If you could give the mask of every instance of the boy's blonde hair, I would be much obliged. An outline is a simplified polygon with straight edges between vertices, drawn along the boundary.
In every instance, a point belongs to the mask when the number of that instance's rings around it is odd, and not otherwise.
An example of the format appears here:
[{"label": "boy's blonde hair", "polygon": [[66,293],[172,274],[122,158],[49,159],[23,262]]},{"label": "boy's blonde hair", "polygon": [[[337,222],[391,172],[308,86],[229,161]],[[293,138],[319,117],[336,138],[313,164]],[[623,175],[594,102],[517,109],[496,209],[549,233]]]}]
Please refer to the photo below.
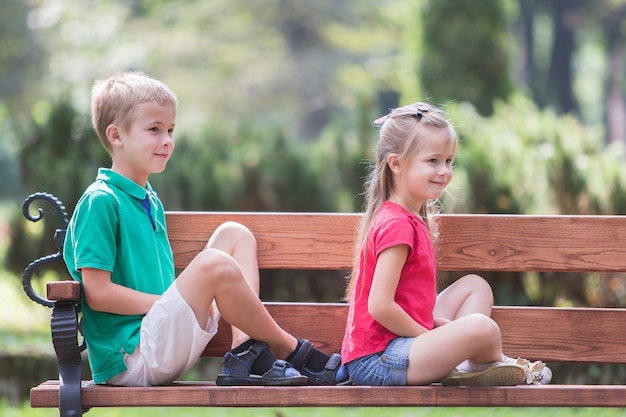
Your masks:
[{"label": "boy's blonde hair", "polygon": [[[358,273],[361,253],[366,247],[368,233],[374,218],[385,201],[389,200],[394,188],[392,172],[387,162],[388,156],[393,153],[397,154],[401,161],[408,161],[416,154],[419,149],[421,141],[432,129],[444,131],[448,140],[457,145],[458,141],[457,135],[453,126],[445,117],[442,111],[426,103],[419,102],[391,110],[389,114],[378,119],[373,123],[380,126],[379,138],[376,150],[376,159],[365,182],[365,214],[359,226],[354,255],[353,268],[346,293],[348,301],[354,288],[354,282]],[[437,238],[437,227],[432,217],[439,211],[436,201],[426,200],[418,212],[429,228],[433,239]]]},{"label": "boy's blonde hair", "polygon": [[156,102],[162,105],[171,104],[177,107],[177,98],[173,91],[162,82],[152,78],[141,72],[120,72],[108,78],[95,81],[92,91],[91,112],[93,126],[101,142],[107,151],[111,152],[111,146],[106,135],[106,130],[109,125],[115,124],[125,131],[129,130],[136,110],[138,106],[145,103]]}]

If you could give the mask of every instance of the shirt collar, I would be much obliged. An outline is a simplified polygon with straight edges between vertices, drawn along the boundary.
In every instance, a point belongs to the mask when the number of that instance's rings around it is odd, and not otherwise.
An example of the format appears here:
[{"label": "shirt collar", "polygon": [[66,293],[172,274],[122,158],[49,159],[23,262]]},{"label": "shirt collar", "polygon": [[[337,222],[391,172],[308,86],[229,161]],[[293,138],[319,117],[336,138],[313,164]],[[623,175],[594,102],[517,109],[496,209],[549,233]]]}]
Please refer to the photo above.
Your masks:
[{"label": "shirt collar", "polygon": [[148,182],[145,188],[120,174],[113,171],[109,168],[99,168],[97,178],[97,180],[101,180],[116,187],[117,188],[133,197],[143,200],[148,192],[152,192],[152,188]]}]

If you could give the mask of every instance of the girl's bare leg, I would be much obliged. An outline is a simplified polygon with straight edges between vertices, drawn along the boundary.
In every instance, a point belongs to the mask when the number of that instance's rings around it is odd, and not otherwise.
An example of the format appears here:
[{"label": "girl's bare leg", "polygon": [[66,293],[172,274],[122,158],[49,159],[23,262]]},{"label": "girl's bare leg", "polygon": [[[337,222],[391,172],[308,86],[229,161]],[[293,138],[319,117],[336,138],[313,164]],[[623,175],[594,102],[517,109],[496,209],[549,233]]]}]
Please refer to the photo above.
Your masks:
[{"label": "girl's bare leg", "polygon": [[502,355],[501,338],[499,327],[492,319],[482,314],[470,314],[427,332],[417,337],[413,343],[409,355],[409,365],[407,369],[407,385],[414,385],[428,384],[439,380],[445,376],[459,364],[467,359],[477,364],[486,364],[501,360]]},{"label": "girl's bare leg", "polygon": [[493,294],[490,286],[481,276],[470,274],[457,280],[438,295],[434,312],[435,317],[451,320],[450,322],[418,337],[412,345],[409,357],[409,367],[407,371],[407,384],[423,384],[438,380],[443,377],[460,364],[467,360],[469,368],[502,360],[501,334],[498,326],[490,317],[493,304]]},{"label": "girl's bare leg", "polygon": [[455,320],[466,315],[477,313],[490,317],[493,304],[493,294],[490,285],[481,277],[474,274],[470,274],[462,277],[441,292],[437,297],[436,305],[433,312],[435,317],[445,318],[451,320]]}]

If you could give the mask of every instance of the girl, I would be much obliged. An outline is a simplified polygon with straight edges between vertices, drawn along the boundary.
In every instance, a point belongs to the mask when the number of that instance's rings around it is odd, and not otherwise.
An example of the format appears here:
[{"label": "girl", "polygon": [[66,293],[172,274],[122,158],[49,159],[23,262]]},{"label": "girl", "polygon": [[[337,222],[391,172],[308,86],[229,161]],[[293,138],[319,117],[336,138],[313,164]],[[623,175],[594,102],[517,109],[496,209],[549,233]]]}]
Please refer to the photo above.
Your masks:
[{"label": "girl", "polygon": [[342,349],[342,362],[348,369],[351,382],[360,385],[421,385],[439,381],[445,385],[516,385],[525,381],[529,383],[548,383],[551,371],[542,364],[508,358],[502,354],[500,329],[490,317],[493,300],[491,288],[485,280],[476,275],[465,275],[437,296],[436,290],[436,261],[432,239],[437,239],[437,228],[432,216],[436,213],[436,203],[454,176],[452,167],[458,144],[455,130],[439,111],[424,103],[416,103],[395,110],[374,122],[381,127],[375,165],[366,184],[366,213],[362,222],[356,248],[354,271],[348,286],[349,314]]}]

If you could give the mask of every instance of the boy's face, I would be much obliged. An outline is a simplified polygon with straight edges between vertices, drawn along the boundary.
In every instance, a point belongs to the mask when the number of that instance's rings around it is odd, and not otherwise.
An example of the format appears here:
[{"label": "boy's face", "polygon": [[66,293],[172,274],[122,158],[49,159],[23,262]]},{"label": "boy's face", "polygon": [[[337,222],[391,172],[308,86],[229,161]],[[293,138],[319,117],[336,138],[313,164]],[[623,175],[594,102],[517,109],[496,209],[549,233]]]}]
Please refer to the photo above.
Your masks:
[{"label": "boy's face", "polygon": [[140,104],[133,116],[129,130],[127,131],[115,125],[110,125],[107,129],[107,136],[112,145],[113,171],[117,172],[143,186],[147,181],[150,174],[163,172],[175,146],[173,135],[175,124],[176,110],[173,104],[162,105],[155,102]]}]

